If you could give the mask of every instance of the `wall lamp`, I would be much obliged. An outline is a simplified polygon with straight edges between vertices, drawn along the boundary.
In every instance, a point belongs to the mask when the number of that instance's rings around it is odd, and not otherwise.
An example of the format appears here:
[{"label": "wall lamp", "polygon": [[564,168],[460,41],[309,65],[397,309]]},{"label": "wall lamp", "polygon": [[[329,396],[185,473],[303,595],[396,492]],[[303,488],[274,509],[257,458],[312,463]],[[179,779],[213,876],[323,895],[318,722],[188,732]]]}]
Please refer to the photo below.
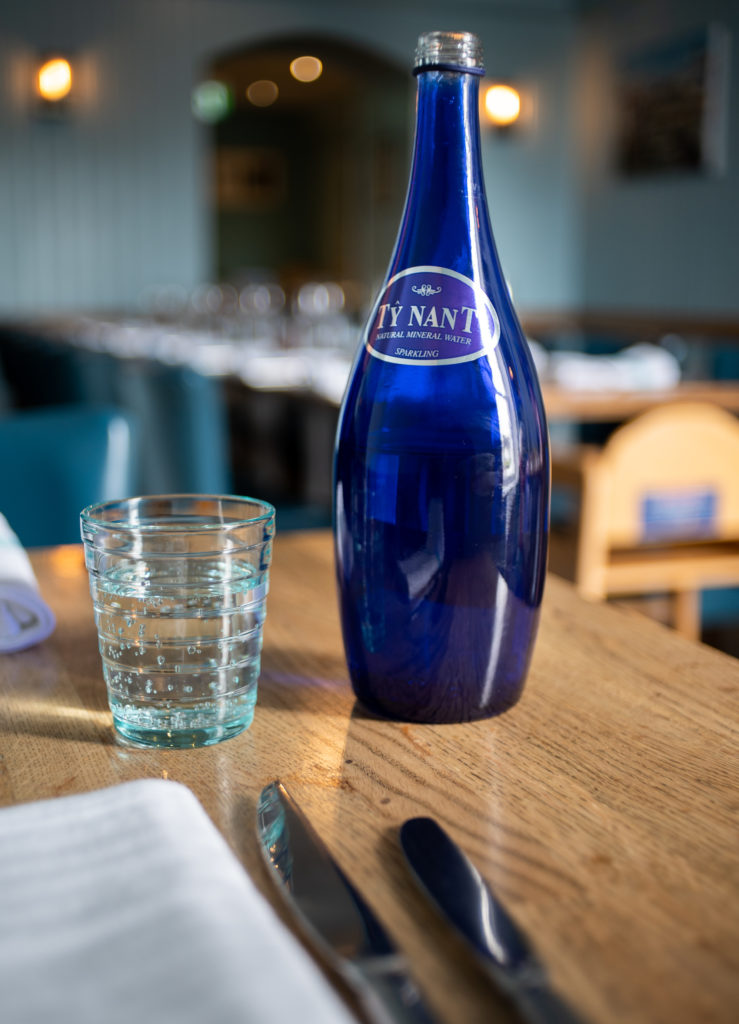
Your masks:
[{"label": "wall lamp", "polygon": [[482,123],[502,132],[519,129],[532,124],[534,119],[534,101],[532,89],[522,89],[505,82],[484,82],[481,90],[480,109]]},{"label": "wall lamp", "polygon": [[495,83],[485,89],[483,102],[486,116],[492,124],[499,127],[511,125],[519,118],[521,110],[521,98],[519,92],[511,86],[503,83]]},{"label": "wall lamp", "polygon": [[71,63],[65,58],[56,56],[45,60],[37,68],[35,78],[36,92],[40,99],[49,104],[55,104],[66,99],[72,90],[73,78]]}]

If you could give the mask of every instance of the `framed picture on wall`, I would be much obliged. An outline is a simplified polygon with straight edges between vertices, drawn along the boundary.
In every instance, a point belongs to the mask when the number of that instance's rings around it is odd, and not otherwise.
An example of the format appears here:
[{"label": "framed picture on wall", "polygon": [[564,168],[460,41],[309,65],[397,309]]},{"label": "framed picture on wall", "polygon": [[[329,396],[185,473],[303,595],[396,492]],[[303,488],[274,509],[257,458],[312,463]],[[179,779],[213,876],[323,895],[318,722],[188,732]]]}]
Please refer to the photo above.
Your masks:
[{"label": "framed picture on wall", "polygon": [[287,171],[284,153],[272,147],[256,146],[222,146],[217,148],[215,156],[215,173],[216,201],[218,208],[223,210],[252,211],[272,210],[281,205],[285,198],[287,183]]},{"label": "framed picture on wall", "polygon": [[697,31],[670,39],[627,57],[622,63],[618,79],[618,114],[617,161],[619,170],[626,175],[644,175],[669,172],[703,172],[722,175],[726,168],[729,56],[729,34],[723,26],[711,24]]}]

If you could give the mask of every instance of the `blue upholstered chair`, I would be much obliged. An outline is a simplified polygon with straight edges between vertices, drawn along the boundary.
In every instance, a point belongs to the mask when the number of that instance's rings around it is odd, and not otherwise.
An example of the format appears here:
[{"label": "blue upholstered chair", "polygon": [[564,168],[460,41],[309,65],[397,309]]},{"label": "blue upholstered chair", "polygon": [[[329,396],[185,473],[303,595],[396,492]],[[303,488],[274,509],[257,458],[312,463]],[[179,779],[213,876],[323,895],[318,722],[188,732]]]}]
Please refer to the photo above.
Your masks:
[{"label": "blue upholstered chair", "polygon": [[220,382],[184,366],[168,366],[145,360],[121,361],[116,378],[116,404],[131,412],[139,427],[140,436],[137,493],[229,493],[232,485],[227,416]]},{"label": "blue upholstered chair", "polygon": [[134,476],[134,444],[132,418],[115,408],[80,405],[64,405],[10,413],[0,418],[0,509],[24,546],[40,546],[80,542],[79,513],[84,506],[99,500],[123,497],[131,493]]}]

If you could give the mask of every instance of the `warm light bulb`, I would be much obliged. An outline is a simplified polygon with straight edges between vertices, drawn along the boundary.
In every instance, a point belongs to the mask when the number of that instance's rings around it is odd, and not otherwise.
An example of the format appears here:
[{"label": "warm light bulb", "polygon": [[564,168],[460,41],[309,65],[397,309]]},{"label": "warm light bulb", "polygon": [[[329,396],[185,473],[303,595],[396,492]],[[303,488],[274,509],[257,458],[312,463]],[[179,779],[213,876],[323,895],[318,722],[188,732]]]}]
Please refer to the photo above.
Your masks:
[{"label": "warm light bulb", "polygon": [[488,88],[485,94],[485,110],[488,117],[494,124],[501,126],[509,125],[516,121],[521,111],[521,101],[519,93],[512,87],[501,84],[497,84]]},{"label": "warm light bulb", "polygon": [[293,60],[290,65],[290,73],[296,80],[306,83],[317,80],[321,76],[323,69],[322,63],[318,58],[311,56],[302,56]]},{"label": "warm light bulb", "polygon": [[255,106],[262,107],[268,107],[275,102],[279,94],[279,90],[277,84],[270,80],[257,80],[249,85],[246,91],[247,100]]},{"label": "warm light bulb", "polygon": [[37,76],[37,88],[41,97],[49,101],[56,102],[66,97],[70,92],[72,85],[72,70],[68,61],[61,58],[55,58],[44,63],[39,70]]}]

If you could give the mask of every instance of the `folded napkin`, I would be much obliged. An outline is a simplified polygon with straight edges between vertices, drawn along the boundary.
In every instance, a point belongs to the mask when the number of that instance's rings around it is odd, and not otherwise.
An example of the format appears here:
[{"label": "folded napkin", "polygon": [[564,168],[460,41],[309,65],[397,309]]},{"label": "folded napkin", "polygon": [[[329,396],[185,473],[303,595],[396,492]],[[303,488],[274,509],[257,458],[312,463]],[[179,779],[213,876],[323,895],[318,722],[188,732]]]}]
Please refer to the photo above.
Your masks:
[{"label": "folded napkin", "polygon": [[40,594],[37,581],[27,554],[5,518],[0,513],[0,653],[6,653],[23,649],[44,640],[53,631],[55,624],[54,615]]},{"label": "folded napkin", "polygon": [[81,795],[0,809],[0,1020],[15,1024],[252,1024],[349,1024],[354,1020],[310,957],[261,896],[191,791],[178,783],[162,780],[141,780]]}]

